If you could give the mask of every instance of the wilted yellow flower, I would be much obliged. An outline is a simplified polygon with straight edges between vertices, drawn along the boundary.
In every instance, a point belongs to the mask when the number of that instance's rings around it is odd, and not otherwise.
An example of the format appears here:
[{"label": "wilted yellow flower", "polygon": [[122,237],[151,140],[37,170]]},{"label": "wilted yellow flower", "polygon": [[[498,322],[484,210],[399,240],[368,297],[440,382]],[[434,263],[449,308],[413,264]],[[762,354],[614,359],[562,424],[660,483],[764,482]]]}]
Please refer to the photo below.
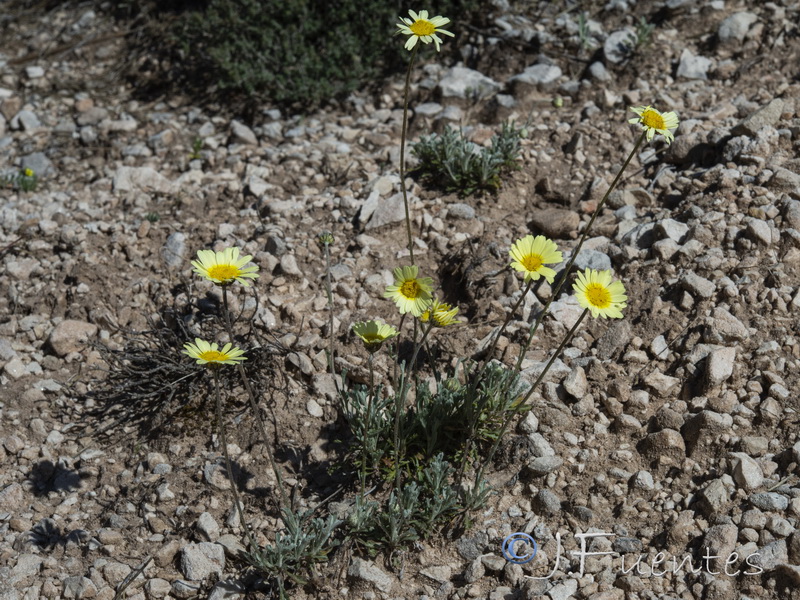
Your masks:
[{"label": "wilted yellow flower", "polygon": [[395,280],[393,285],[388,285],[383,296],[395,302],[401,314],[409,313],[418,318],[427,308],[431,300],[432,278],[418,278],[418,267],[413,265],[400,268],[395,268],[393,272]]},{"label": "wilted yellow flower", "polygon": [[562,254],[553,241],[541,235],[534,237],[529,235],[513,243],[509,253],[513,261],[511,265],[515,270],[525,273],[524,281],[537,280],[543,276],[551,285],[557,272],[544,265],[549,264],[557,264],[563,260]]},{"label": "wilted yellow flower", "polygon": [[221,286],[229,285],[238,281],[247,288],[249,284],[245,278],[257,278],[258,267],[254,265],[249,267],[245,267],[253,257],[249,255],[239,258],[240,250],[236,247],[231,247],[217,253],[211,250],[201,250],[197,251],[198,260],[191,263],[194,267],[194,272],[203,277]]},{"label": "wilted yellow flower", "polygon": [[372,353],[377,352],[385,341],[398,335],[398,331],[393,326],[373,320],[365,322],[360,322],[353,325],[352,330],[363,342],[367,350]]},{"label": "wilted yellow flower", "polygon": [[182,352],[192,358],[196,359],[197,364],[207,365],[209,367],[215,367],[221,365],[233,365],[247,358],[243,356],[244,351],[234,347],[229,342],[219,351],[217,343],[209,343],[197,337],[194,344],[190,343],[186,343]]},{"label": "wilted yellow flower", "polygon": [[608,270],[599,271],[587,268],[584,272],[577,275],[577,282],[572,285],[576,293],[576,298],[580,306],[589,310],[594,318],[600,317],[607,318],[623,318],[621,309],[625,308],[627,299],[624,286],[620,281],[612,281],[612,272]]},{"label": "wilted yellow flower", "polygon": [[663,135],[668,144],[675,140],[672,131],[678,127],[679,121],[675,112],[661,113],[650,106],[643,106],[639,107],[630,107],[630,110],[639,116],[629,120],[629,123],[641,125],[642,129],[646,131],[646,140],[651,141],[656,133]]},{"label": "wilted yellow flower", "polygon": [[326,245],[330,245],[334,243],[334,237],[330,231],[323,231],[318,235],[317,240],[319,244],[324,246]]},{"label": "wilted yellow flower", "polygon": [[410,36],[405,45],[406,50],[412,50],[418,40],[427,44],[433,42],[438,53],[442,40],[435,34],[440,33],[451,37],[455,37],[453,33],[439,28],[450,22],[449,18],[438,16],[429,19],[427,10],[422,10],[418,14],[411,10],[408,11],[411,18],[400,17],[401,23],[396,24],[400,33]]},{"label": "wilted yellow flower", "polygon": [[420,315],[420,321],[425,322],[432,320],[433,324],[438,327],[445,327],[449,325],[462,322],[455,317],[459,310],[458,307],[453,307],[447,303],[441,302],[437,299],[434,299],[427,310]]}]

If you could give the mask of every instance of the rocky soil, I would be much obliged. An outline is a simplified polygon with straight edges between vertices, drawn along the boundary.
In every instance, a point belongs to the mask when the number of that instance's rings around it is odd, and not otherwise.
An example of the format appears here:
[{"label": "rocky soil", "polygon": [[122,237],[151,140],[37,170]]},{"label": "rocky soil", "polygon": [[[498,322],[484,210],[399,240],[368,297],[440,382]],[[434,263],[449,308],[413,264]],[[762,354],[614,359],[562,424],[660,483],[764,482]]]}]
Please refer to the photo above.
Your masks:
[{"label": "rocky soil", "polygon": [[[607,3],[495,3],[488,31],[462,30],[452,14],[457,50],[427,57],[414,76],[412,137],[459,123],[477,144],[486,143],[503,119],[529,120],[520,165],[495,196],[445,196],[410,179],[417,261],[469,319],[442,341],[448,358],[472,355],[522,293],[518,278],[505,268],[509,244],[528,233],[545,233],[567,253],[637,139],[627,107],[646,104],[677,112],[682,122],[672,146],[659,139],[641,148],[596,224],[577,264],[613,269],[629,291],[624,320],[586,322],[559,361],[489,474],[497,492],[469,530],[420,543],[406,553],[401,571],[378,559],[337,552],[309,585],[291,590],[296,598],[547,598],[554,600],[800,598],[800,445],[797,389],[800,384],[800,8],[795,1],[611,1]],[[191,277],[189,262],[199,248],[241,245],[261,269],[254,296],[237,291],[232,304],[263,341],[262,364],[274,377],[261,388],[279,463],[299,505],[314,506],[331,493],[351,494],[329,470],[343,426],[325,359],[328,315],[318,232],[331,230],[338,368],[362,377],[367,357],[348,332],[352,322],[376,317],[397,323],[394,306],[380,296],[393,268],[407,261],[398,171],[403,77],[388,80],[379,98],[360,94],[312,115],[290,115],[268,106],[250,123],[200,99],[173,96],[144,101],[115,70],[125,52],[124,24],[112,21],[105,6],[74,2],[57,8],[13,11],[0,22],[0,171],[11,176],[28,167],[40,178],[36,191],[0,187],[0,599],[114,598],[117,585],[135,575],[120,598],[265,598],[236,557],[242,528],[232,511],[211,412],[201,393],[163,399],[157,367],[186,368],[177,339],[144,333],[153,329],[202,332],[221,301],[212,288]],[[271,539],[277,522],[271,498],[276,486],[245,401],[231,399],[232,451],[242,474],[246,516],[264,540]],[[580,310],[567,295],[558,299],[523,367],[535,374]],[[512,365],[530,317],[551,292],[545,283],[529,294],[495,357]],[[535,561],[517,566],[501,556],[502,540],[514,531],[531,533],[541,547]],[[143,346],[157,358],[128,387],[117,376],[121,354]],[[649,43],[627,53],[621,45],[642,18],[656,25]],[[585,551],[602,553],[580,560],[581,534],[587,534]],[[582,45],[577,14],[589,13]]]}]

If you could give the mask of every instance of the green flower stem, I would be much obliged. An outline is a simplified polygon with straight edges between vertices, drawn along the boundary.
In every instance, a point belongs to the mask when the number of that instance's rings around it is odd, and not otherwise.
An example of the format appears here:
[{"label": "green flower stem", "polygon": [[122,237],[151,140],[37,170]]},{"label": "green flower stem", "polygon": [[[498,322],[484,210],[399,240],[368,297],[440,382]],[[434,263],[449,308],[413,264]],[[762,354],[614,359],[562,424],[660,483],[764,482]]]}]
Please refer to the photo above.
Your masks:
[{"label": "green flower stem", "polygon": [[[366,442],[368,438],[368,432],[372,422],[372,412],[374,401],[374,395],[375,391],[374,384],[374,377],[373,354],[371,351],[368,358],[369,376],[369,396],[365,421],[366,425],[364,433],[364,438]],[[362,470],[360,486],[360,494],[362,498],[365,498],[365,492],[367,473],[367,467],[365,463],[362,466]],[[373,455],[370,448],[370,454]]]},{"label": "green flower stem", "polygon": [[645,139],[646,135],[646,130],[640,136],[635,145],[593,213],[568,261],[564,270],[564,274],[551,294],[549,299],[529,330],[529,335],[518,357],[515,367],[515,371],[520,372],[522,362],[539,327],[550,306],[559,293],[566,281],[571,269],[592,226],[605,204],[608,198],[619,182],[623,173]]},{"label": "green flower stem", "polygon": [[[569,342],[589,311],[585,309],[570,330],[566,334],[544,368],[521,401],[520,404],[526,403],[530,396],[546,375],[555,361],[560,355],[565,346]],[[475,485],[478,485],[482,477],[483,472],[493,458],[501,441],[511,422],[516,415],[516,411],[511,411],[506,418],[490,451],[479,469],[475,479]]]},{"label": "green flower stem", "polygon": [[401,482],[401,471],[399,466],[401,457],[400,444],[400,417],[405,408],[405,401],[408,390],[408,382],[414,369],[419,351],[433,327],[433,321],[429,320],[429,325],[424,331],[421,339],[415,342],[408,372],[404,369],[401,372],[401,386],[400,393],[396,395],[395,411],[394,434],[395,462],[395,488],[399,490]]},{"label": "green flower stem", "polygon": [[329,245],[326,241],[323,245],[323,250],[326,266],[326,277],[325,286],[329,311],[329,347],[326,352],[328,360],[329,370],[338,389],[338,383],[336,383],[336,376],[334,364],[334,345],[335,341],[334,330],[334,310],[331,279],[331,265]]},{"label": "green flower stem", "polygon": [[217,417],[220,434],[220,441],[225,459],[226,468],[228,477],[231,487],[237,512],[242,526],[245,532],[251,551],[256,551],[258,546],[254,539],[246,522],[243,512],[242,504],[239,496],[236,481],[233,475],[232,465],[227,446],[226,430],[224,421],[219,379],[217,368],[211,368],[214,379]]},{"label": "green flower stem", "polygon": [[[237,368],[247,393],[251,409],[259,426],[260,433],[265,445],[265,450],[271,467],[276,477],[280,501],[279,506],[281,510],[290,508],[291,504],[285,490],[283,478],[274,459],[267,432],[266,426],[261,416],[255,396],[243,366],[241,362],[237,362]],[[233,328],[230,315],[227,294],[227,286],[222,286],[225,321],[226,326],[229,337],[232,343],[234,337]]]},{"label": "green flower stem", "polygon": [[400,156],[400,170],[401,188],[403,196],[405,213],[405,219],[408,241],[408,247],[411,264],[414,265],[413,240],[411,228],[408,197],[405,182],[405,150],[408,121],[408,111],[410,88],[410,78],[414,62],[419,45],[415,45],[410,58],[405,80],[403,118],[401,137]]}]

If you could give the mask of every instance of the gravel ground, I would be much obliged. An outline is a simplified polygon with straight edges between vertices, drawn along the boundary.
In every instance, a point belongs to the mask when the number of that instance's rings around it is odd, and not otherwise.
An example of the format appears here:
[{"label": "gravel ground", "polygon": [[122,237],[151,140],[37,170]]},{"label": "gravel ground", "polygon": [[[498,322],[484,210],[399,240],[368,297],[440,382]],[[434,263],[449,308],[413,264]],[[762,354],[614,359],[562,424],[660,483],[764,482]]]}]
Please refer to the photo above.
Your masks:
[{"label": "gravel ground", "polygon": [[[629,292],[623,321],[586,321],[535,397],[534,409],[512,435],[488,475],[497,492],[469,530],[418,544],[406,553],[402,571],[382,559],[336,552],[309,585],[291,590],[295,598],[547,598],[554,600],[800,598],[800,440],[798,426],[800,271],[800,8],[796,2],[613,1],[590,9],[591,48],[579,44],[577,14],[558,3],[515,9],[498,0],[489,31],[462,32],[453,17],[458,52],[427,61],[414,72],[412,137],[460,123],[477,144],[486,143],[503,119],[530,120],[520,165],[496,195],[456,197],[410,182],[417,260],[469,319],[444,341],[449,357],[472,356],[522,292],[518,278],[505,270],[508,246],[523,235],[545,233],[567,254],[637,138],[627,107],[646,104],[677,112],[682,122],[670,147],[658,139],[640,150],[594,227],[577,263],[614,270]],[[236,559],[242,528],[232,512],[209,405],[179,396],[162,405],[135,394],[159,379],[148,371],[128,390],[113,375],[121,351],[150,343],[178,370],[183,361],[147,330],[177,314],[188,332],[201,331],[221,301],[212,288],[191,278],[189,262],[199,248],[238,245],[260,266],[257,297],[237,292],[231,302],[264,341],[262,362],[276,377],[260,387],[278,462],[300,506],[314,506],[342,483],[326,469],[337,458],[330,446],[343,427],[324,353],[328,332],[323,257],[314,239],[323,229],[334,232],[332,252],[337,368],[363,378],[367,356],[348,333],[351,322],[372,318],[396,321],[394,306],[381,296],[393,268],[407,260],[398,172],[403,77],[389,80],[379,98],[360,94],[311,115],[289,115],[267,106],[252,122],[186,96],[142,100],[135,87],[114,77],[125,39],[105,8],[84,3],[12,14],[0,23],[0,172],[12,175],[30,167],[40,180],[35,191],[0,190],[0,599],[115,598],[115,587],[144,564],[121,598],[266,598]],[[276,484],[245,402],[234,401],[229,416],[248,520],[266,541],[278,524],[271,500]],[[523,364],[527,378],[535,374],[580,310],[563,296]],[[534,289],[498,347],[496,358],[513,365],[531,313],[551,291],[546,284]],[[535,561],[519,566],[502,558],[501,543],[512,532],[529,532],[540,545]],[[627,56],[618,46],[641,17],[656,24],[650,44]],[[190,157],[195,139],[203,140],[199,157]],[[379,377],[390,367],[377,360]]]}]

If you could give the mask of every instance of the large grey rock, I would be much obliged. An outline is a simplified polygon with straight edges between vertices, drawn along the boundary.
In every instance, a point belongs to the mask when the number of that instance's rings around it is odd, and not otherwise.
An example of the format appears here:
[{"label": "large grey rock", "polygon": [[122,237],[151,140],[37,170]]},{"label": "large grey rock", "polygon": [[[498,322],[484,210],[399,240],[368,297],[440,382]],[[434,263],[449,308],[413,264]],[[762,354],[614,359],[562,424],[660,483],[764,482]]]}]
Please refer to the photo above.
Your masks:
[{"label": "large grey rock", "polygon": [[[608,270],[612,269],[612,263],[610,257],[605,253],[595,250],[582,248],[577,257],[573,266],[579,270],[583,271],[588,268],[596,270]],[[569,253],[564,253],[564,263],[568,260]]]},{"label": "large grey rock", "polygon": [[365,230],[370,230],[379,228],[389,224],[399,222],[405,220],[405,212],[402,192],[398,193],[384,199],[380,199],[377,193],[373,192],[362,207],[359,219],[364,224],[364,214],[370,214],[366,223]]},{"label": "large grey rock", "polygon": [[685,290],[695,296],[699,296],[702,298],[709,298],[714,294],[716,287],[714,283],[707,279],[698,275],[693,272],[689,272],[684,275],[681,282]]},{"label": "large grey rock", "polygon": [[242,123],[236,120],[231,120],[231,142],[240,144],[251,145],[258,145],[258,141],[253,131],[248,127]]},{"label": "large grey rock", "polygon": [[778,567],[779,565],[787,563],[788,559],[788,551],[786,541],[782,539],[770,543],[759,549],[759,556],[754,556],[750,559],[753,564],[758,564],[766,571],[770,571]]},{"label": "large grey rock", "polygon": [[750,336],[748,329],[742,322],[723,307],[716,307],[713,311],[711,316],[706,318],[703,333],[703,338],[705,342],[713,344],[720,344],[724,342],[741,341],[746,339]]},{"label": "large grey rock", "polygon": [[210,542],[216,542],[220,535],[220,527],[211,514],[207,512],[203,512],[198,518],[196,525],[198,533],[206,540]]},{"label": "large grey rock", "polygon": [[85,348],[87,341],[96,335],[98,327],[94,324],[76,320],[64,320],[55,327],[51,332],[48,338],[48,345],[57,356],[65,356],[72,352],[78,352]]},{"label": "large grey rock", "polygon": [[569,210],[557,208],[548,208],[540,210],[534,211],[530,216],[532,226],[536,234],[541,233],[548,237],[558,239],[567,239],[577,232],[577,229],[580,222],[580,217],[577,212]]},{"label": "large grey rock", "polygon": [[23,130],[27,132],[31,132],[41,127],[41,123],[34,112],[27,110],[21,110],[10,120],[10,126],[12,130]]},{"label": "large grey rock", "polygon": [[796,194],[800,194],[800,175],[782,167],[777,167],[772,170],[774,171],[773,175],[767,183],[767,187],[780,191],[793,192]]},{"label": "large grey rock", "polygon": [[756,22],[759,18],[754,13],[746,12],[738,12],[724,19],[720,24],[717,31],[719,42],[725,44],[735,42],[742,42],[752,24]]},{"label": "large grey rock", "polygon": [[348,576],[371,583],[382,592],[387,593],[391,590],[394,581],[392,577],[373,563],[354,556],[348,570]]},{"label": "large grey rock", "polygon": [[109,112],[107,109],[100,107],[93,106],[77,115],[76,121],[79,126],[96,125],[107,118],[109,116]]},{"label": "large grey rock", "polygon": [[194,544],[188,544],[182,551],[180,565],[181,571],[186,578],[190,580],[197,581],[204,580],[213,573],[221,574],[225,566],[225,556],[223,546],[214,543],[204,542]]},{"label": "large grey rock", "polygon": [[551,491],[546,489],[543,489],[538,492],[533,501],[532,504],[533,509],[538,513],[543,513],[546,515],[555,515],[561,513],[561,501],[558,496]]},{"label": "large grey rock", "polygon": [[732,375],[736,356],[736,347],[724,347],[712,351],[709,353],[706,364],[705,376],[706,388],[709,389],[713,388],[725,381]]},{"label": "large grey rock", "polygon": [[681,54],[677,71],[677,76],[689,79],[702,80],[706,80],[708,71],[712,64],[712,62],[709,58],[692,54],[688,49],[684,48]]},{"label": "large grey rock", "polygon": [[745,230],[747,237],[760,244],[767,246],[771,245],[772,241],[772,235],[770,227],[764,220],[750,217],[746,221],[747,225]]},{"label": "large grey rock", "polygon": [[526,68],[522,73],[512,77],[510,80],[517,90],[520,86],[528,86],[540,91],[544,91],[553,88],[562,74],[562,70],[557,65],[543,64],[536,64]]},{"label": "large grey rock", "polygon": [[62,596],[66,599],[87,599],[94,598],[97,594],[97,589],[94,583],[91,579],[79,575],[68,577],[63,581],[63,591]]},{"label": "large grey rock", "polygon": [[172,269],[181,269],[186,267],[186,235],[180,232],[175,232],[170,234],[161,249],[161,257],[168,267]]},{"label": "large grey rock", "polygon": [[113,189],[118,192],[128,192],[137,190],[167,194],[175,192],[176,188],[175,184],[151,167],[136,167],[122,166],[117,169],[113,179]]},{"label": "large grey rock", "polygon": [[715,570],[722,570],[718,567],[724,566],[726,560],[731,554],[736,546],[738,531],[736,525],[729,523],[723,523],[710,527],[705,535],[704,540],[703,547],[710,549],[711,555],[721,557],[711,561],[710,567],[713,566]]},{"label": "large grey rock", "polygon": [[25,495],[23,487],[18,483],[14,482],[9,485],[0,491],[0,510],[7,511],[15,511],[23,507]]},{"label": "large grey rock", "polygon": [[49,176],[55,173],[55,169],[50,159],[43,152],[35,152],[22,157],[21,160],[21,165],[22,169],[30,169],[34,172],[36,176],[40,178]]},{"label": "large grey rock", "polygon": [[730,455],[736,459],[733,472],[733,477],[737,484],[748,492],[759,488],[763,482],[763,472],[758,462],[746,454],[737,452]]},{"label": "large grey rock", "polygon": [[635,40],[635,32],[630,29],[623,29],[611,33],[606,39],[604,43],[603,50],[605,56],[608,61],[614,64],[618,64],[622,62],[627,58],[631,56],[633,45],[633,40]]},{"label": "large grey rock", "polygon": [[479,72],[465,67],[458,66],[450,68],[438,84],[439,89],[443,98],[470,99],[475,97],[485,98],[498,92],[501,88],[500,84]]},{"label": "large grey rock", "polygon": [[588,387],[588,383],[584,369],[578,365],[572,369],[567,377],[563,380],[563,385],[567,393],[579,400],[587,393]]},{"label": "large grey rock", "polygon": [[750,503],[757,508],[766,511],[784,511],[788,506],[789,502],[787,497],[781,494],[774,492],[763,492],[752,494],[749,498]]},{"label": "large grey rock", "polygon": [[540,477],[555,471],[561,467],[564,461],[559,457],[555,456],[544,456],[542,457],[538,457],[528,462],[527,467],[531,474],[536,477]]},{"label": "large grey rock", "polygon": [[746,136],[753,137],[765,127],[775,127],[779,121],[785,105],[782,99],[776,98],[746,117],[732,129],[732,134],[736,136]]}]

